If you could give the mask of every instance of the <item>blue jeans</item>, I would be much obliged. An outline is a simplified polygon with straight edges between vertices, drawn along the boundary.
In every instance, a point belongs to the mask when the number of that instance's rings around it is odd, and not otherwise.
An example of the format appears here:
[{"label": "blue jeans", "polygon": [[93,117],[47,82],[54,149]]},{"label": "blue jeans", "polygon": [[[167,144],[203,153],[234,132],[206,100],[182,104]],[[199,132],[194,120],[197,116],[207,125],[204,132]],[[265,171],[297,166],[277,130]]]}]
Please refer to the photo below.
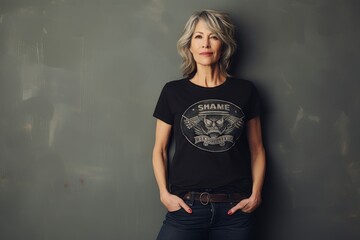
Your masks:
[{"label": "blue jeans", "polygon": [[192,201],[185,201],[192,209],[192,213],[190,214],[183,209],[173,212],[168,212],[158,235],[157,240],[249,240],[253,239],[254,217],[252,213],[246,213],[238,211],[232,215],[228,215],[227,212],[238,203],[211,203],[204,205],[197,201],[190,202]]}]

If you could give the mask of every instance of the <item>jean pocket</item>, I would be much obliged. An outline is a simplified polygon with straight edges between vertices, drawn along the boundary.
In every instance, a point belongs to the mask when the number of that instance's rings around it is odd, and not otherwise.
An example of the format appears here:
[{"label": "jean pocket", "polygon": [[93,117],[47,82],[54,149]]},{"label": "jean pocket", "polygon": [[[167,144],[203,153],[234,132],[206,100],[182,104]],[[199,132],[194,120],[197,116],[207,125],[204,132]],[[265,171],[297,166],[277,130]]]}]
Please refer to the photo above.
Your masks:
[{"label": "jean pocket", "polygon": [[241,210],[236,211],[239,212],[239,213],[244,215],[249,216],[253,214],[253,212],[245,212]]},{"label": "jean pocket", "polygon": [[174,213],[179,212],[184,209],[181,207],[179,209],[175,210],[172,211],[168,210],[169,213]]}]

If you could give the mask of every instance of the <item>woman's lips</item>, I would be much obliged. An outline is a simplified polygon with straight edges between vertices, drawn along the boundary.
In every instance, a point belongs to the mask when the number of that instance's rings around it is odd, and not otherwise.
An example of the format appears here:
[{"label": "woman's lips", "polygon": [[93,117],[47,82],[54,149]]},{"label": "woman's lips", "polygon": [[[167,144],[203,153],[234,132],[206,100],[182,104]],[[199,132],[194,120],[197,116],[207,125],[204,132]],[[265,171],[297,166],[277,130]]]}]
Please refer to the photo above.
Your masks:
[{"label": "woman's lips", "polygon": [[210,52],[201,52],[200,55],[205,56],[210,56],[214,53]]}]

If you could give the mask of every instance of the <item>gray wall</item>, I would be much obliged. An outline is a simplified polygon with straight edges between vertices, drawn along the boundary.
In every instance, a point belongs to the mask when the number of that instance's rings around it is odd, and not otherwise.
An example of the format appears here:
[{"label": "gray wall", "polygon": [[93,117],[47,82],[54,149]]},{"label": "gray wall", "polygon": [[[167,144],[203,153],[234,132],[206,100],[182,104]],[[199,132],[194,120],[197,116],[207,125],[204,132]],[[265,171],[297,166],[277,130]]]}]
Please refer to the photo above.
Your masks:
[{"label": "gray wall", "polygon": [[21,240],[143,239],[148,240],[154,239],[160,227],[165,211],[160,202],[152,171],[151,158],[155,121],[152,117],[153,109],[164,82],[181,77],[175,44],[187,19],[193,11],[205,8],[213,8],[228,11],[238,27],[239,50],[233,68],[234,75],[252,80],[260,90],[265,109],[263,117],[264,139],[268,156],[268,171],[264,192],[264,203],[257,213],[259,217],[258,239],[280,240],[315,239],[359,239],[360,210],[359,93],[360,58],[359,0],[233,0],[229,1],[99,0],[1,0],[0,5],[0,239]]}]

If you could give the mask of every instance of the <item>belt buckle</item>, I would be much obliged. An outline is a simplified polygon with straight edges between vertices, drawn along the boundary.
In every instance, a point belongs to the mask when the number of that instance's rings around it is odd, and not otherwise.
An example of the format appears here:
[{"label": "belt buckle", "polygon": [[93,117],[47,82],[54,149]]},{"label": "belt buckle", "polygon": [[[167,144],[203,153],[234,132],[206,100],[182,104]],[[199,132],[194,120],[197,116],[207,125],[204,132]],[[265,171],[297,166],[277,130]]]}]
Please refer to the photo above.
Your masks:
[{"label": "belt buckle", "polygon": [[[210,194],[208,192],[204,192],[200,194],[199,200],[201,204],[205,206],[209,204],[210,200]],[[203,200],[203,196],[206,196],[206,202],[204,201]]]}]

